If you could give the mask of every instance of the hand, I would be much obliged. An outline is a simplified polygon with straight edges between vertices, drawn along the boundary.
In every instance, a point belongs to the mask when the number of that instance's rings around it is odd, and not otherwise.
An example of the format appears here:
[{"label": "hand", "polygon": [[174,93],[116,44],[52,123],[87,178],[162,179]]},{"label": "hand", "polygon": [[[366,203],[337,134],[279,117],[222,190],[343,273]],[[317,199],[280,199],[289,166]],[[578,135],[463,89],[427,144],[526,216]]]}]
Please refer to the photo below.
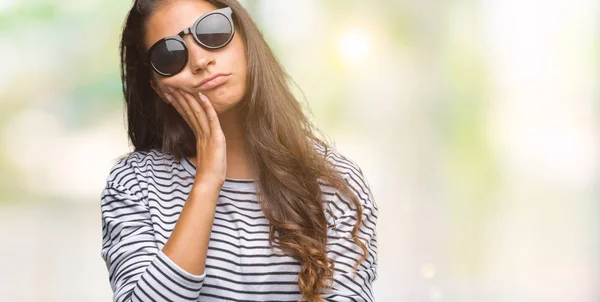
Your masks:
[{"label": "hand", "polygon": [[215,182],[220,185],[224,184],[226,172],[226,141],[216,111],[206,96],[200,93],[196,95],[179,89],[174,89],[168,86],[170,93],[164,93],[166,100],[176,109],[193,131],[196,137],[197,158],[196,169],[196,180],[203,182]]}]

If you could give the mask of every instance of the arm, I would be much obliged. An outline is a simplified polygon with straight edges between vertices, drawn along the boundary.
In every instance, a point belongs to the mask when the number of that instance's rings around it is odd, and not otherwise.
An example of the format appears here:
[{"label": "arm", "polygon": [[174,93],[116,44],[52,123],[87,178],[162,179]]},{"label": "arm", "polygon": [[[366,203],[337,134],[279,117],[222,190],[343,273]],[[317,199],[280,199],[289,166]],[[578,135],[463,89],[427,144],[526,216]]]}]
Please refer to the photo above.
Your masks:
[{"label": "arm", "polygon": [[328,228],[328,257],[335,262],[334,280],[332,288],[323,290],[323,298],[327,301],[375,301],[373,290],[373,284],[377,277],[377,237],[376,228],[378,213],[378,209],[368,185],[360,169],[356,166],[356,168],[344,175],[352,190],[357,196],[362,206],[363,212],[363,221],[357,234],[361,241],[367,248],[367,257],[358,267],[355,276],[353,267],[361,257],[363,251],[352,239],[351,231],[355,224],[357,212],[353,207],[349,198],[339,194],[335,194],[330,209],[334,216],[334,225]]},{"label": "arm", "polygon": [[195,185],[184,207],[171,236],[162,250],[158,249],[152,225],[150,212],[146,204],[138,196],[119,184],[108,181],[101,198],[103,240],[101,254],[106,264],[115,302],[152,301],[197,301],[205,277],[204,266],[218,191]]}]

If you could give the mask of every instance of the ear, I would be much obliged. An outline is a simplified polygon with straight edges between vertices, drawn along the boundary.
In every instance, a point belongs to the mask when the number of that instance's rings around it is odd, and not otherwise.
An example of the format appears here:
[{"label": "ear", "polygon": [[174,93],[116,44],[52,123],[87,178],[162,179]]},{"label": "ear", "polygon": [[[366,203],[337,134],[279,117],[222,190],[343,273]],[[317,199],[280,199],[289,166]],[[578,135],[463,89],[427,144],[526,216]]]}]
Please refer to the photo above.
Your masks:
[{"label": "ear", "polygon": [[159,97],[163,98],[164,95],[159,87],[159,86],[154,79],[150,79],[149,81],[151,86],[156,93]]},{"label": "ear", "polygon": [[161,90],[158,84],[154,79],[150,79],[149,81],[152,88],[156,93],[161,100],[167,104],[169,104],[167,100],[165,98],[164,94]]}]

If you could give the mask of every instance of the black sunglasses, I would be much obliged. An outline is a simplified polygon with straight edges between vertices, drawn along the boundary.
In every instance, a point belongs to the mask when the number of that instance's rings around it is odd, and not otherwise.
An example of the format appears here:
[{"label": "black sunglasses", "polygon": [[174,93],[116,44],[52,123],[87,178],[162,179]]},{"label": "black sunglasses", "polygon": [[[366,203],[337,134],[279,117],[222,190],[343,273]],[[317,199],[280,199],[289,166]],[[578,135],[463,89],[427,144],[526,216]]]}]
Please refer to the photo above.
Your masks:
[{"label": "black sunglasses", "polygon": [[232,11],[230,7],[223,8],[211,11],[200,16],[191,27],[185,29],[175,36],[164,37],[151,46],[148,52],[148,61],[152,68],[158,73],[164,76],[171,76],[176,74],[182,70],[186,65],[188,60],[188,52],[186,44],[182,38],[185,34],[191,34],[199,45],[207,49],[212,50],[221,48],[227,45],[232,39],[234,35],[234,24],[232,20]]}]

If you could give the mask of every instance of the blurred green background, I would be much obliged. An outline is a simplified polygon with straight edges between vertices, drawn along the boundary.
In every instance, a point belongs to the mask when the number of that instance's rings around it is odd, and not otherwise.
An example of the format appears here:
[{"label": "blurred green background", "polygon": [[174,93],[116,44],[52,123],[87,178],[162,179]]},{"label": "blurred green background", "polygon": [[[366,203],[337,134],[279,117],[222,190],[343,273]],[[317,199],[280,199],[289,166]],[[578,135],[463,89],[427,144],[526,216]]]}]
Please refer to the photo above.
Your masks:
[{"label": "blurred green background", "polygon": [[[241,0],[253,16],[273,50],[304,93],[316,124],[336,142],[337,149],[358,163],[367,177],[379,208],[379,277],[375,284],[375,297],[380,301],[600,301],[600,189],[600,61],[600,2],[592,0],[517,1],[489,0],[422,1],[418,0],[362,1],[353,0]],[[0,295],[3,301],[111,301],[107,272],[100,256],[101,239],[99,197],[109,170],[118,156],[130,150],[126,135],[118,60],[118,41],[123,22],[132,0],[1,0],[0,5],[0,165]]]}]

